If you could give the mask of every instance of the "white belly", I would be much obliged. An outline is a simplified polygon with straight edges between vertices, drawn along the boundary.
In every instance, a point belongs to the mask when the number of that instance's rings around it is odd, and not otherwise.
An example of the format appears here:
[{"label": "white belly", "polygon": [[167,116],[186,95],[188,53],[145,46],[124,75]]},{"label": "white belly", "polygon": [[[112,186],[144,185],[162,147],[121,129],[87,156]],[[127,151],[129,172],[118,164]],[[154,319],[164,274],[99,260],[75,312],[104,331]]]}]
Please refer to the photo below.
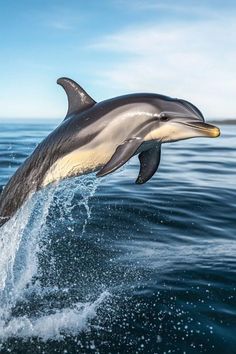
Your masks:
[{"label": "white belly", "polygon": [[41,186],[45,186],[53,182],[64,179],[69,177],[81,175],[87,173],[98,170],[101,167],[109,160],[112,155],[113,151],[110,145],[102,145],[104,146],[97,147],[93,149],[79,149],[72,152],[66,155],[55,162],[47,172]]}]

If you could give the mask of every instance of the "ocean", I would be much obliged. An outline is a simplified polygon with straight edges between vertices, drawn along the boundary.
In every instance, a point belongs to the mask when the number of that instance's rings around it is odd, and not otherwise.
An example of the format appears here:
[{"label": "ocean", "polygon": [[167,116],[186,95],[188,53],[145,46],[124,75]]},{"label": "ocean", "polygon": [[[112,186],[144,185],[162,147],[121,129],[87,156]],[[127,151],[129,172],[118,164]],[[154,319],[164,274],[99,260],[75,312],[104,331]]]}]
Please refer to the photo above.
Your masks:
[{"label": "ocean", "polygon": [[[153,353],[213,353],[236,354],[236,176],[236,125],[221,125],[222,136],[217,139],[200,138],[163,145],[161,165],[155,176],[145,185],[134,185],[139,169],[137,156],[118,171],[98,180],[94,174],[69,179],[40,191],[20,210],[18,214],[0,229],[0,353],[20,353],[25,354],[50,353]],[[56,126],[55,122],[9,122],[0,123],[0,184],[2,189],[12,174],[43,138]]]}]

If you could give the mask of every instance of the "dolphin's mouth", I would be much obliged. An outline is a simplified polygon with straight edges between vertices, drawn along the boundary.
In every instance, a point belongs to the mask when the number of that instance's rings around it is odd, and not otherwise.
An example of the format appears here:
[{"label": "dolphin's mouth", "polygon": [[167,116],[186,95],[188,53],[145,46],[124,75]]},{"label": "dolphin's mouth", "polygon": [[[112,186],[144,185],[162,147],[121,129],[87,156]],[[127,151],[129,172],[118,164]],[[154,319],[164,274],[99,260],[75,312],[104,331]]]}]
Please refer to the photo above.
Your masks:
[{"label": "dolphin's mouth", "polygon": [[199,122],[191,121],[189,122],[181,122],[182,124],[190,127],[204,134],[205,136],[215,138],[220,136],[220,130],[219,128],[215,126],[204,122]]}]

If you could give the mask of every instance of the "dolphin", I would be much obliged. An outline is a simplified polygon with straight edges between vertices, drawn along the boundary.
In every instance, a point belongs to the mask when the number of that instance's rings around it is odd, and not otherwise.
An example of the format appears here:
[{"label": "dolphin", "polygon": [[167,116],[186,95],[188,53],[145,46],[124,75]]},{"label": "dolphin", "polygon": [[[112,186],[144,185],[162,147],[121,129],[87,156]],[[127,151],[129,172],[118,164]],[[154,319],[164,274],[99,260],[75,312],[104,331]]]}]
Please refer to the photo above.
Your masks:
[{"label": "dolphin", "polygon": [[146,93],[130,94],[105,100],[98,103],[93,100],[81,86],[71,79],[63,77],[56,82],[63,87],[67,95],[68,101],[68,110],[64,121],[39,144],[33,152],[18,169],[6,185],[0,197],[0,226],[7,222],[32,194],[42,188],[62,179],[85,174],[96,171],[99,178],[115,171],[127,162],[132,157],[137,154],[140,161],[140,168],[136,183],[142,184],[148,181],[154,174],[158,168],[161,156],[161,144],[197,137],[217,137],[221,134],[218,127],[205,123],[203,115],[198,108],[188,101],[153,93]]}]

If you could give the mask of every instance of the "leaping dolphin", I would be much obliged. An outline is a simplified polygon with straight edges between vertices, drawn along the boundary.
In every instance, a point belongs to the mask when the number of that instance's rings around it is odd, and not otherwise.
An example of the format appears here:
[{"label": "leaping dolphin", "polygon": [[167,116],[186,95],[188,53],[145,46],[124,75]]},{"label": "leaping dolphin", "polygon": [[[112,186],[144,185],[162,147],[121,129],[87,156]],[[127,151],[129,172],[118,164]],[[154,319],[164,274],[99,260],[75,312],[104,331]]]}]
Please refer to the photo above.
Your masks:
[{"label": "leaping dolphin", "polygon": [[63,87],[68,97],[68,112],[63,122],[41,142],[10,179],[3,191],[0,198],[0,226],[10,219],[32,193],[56,181],[96,171],[99,178],[113,172],[123,165],[133,156],[139,154],[140,170],[136,183],[141,184],[147,182],[153,175],[159,166],[161,154],[161,144],[196,137],[216,137],[220,136],[220,130],[215,126],[205,123],[202,113],[191,103],[182,99],[173,98],[158,94],[149,93],[131,94],[110,99],[97,103],[75,82],[68,78],[61,78],[56,82]]}]

